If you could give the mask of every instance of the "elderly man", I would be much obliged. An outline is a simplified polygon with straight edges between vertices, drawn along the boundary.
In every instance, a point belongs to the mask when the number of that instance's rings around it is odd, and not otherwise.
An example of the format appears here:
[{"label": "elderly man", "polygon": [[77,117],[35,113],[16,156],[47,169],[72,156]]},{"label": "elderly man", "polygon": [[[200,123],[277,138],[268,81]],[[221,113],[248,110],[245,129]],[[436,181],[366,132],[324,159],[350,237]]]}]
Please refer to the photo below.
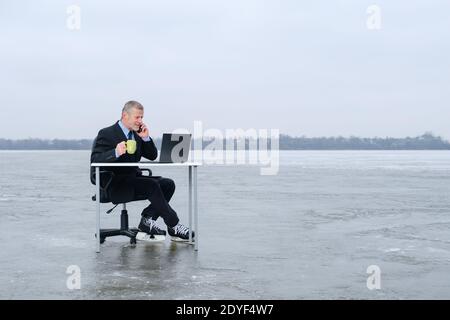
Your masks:
[{"label": "elderly man", "polygon": [[[166,232],[159,227],[156,221],[161,215],[167,227],[168,232],[173,241],[189,241],[189,228],[181,224],[176,213],[168,203],[175,191],[175,184],[173,180],[161,177],[144,177],[138,167],[106,167],[101,170],[113,171],[114,177],[108,188],[108,197],[118,203],[127,202],[137,198],[147,198],[151,203],[142,212],[141,220],[138,229],[150,235],[166,235]],[[143,121],[144,109],[140,102],[130,101],[123,106],[121,119],[111,126],[100,130],[93,146],[91,156],[91,162],[139,162],[142,156],[152,161],[156,159],[158,151],[153,141],[149,135],[149,130]],[[134,139],[135,148],[127,148],[127,142]],[[95,171],[91,167],[91,181],[95,181]]]}]

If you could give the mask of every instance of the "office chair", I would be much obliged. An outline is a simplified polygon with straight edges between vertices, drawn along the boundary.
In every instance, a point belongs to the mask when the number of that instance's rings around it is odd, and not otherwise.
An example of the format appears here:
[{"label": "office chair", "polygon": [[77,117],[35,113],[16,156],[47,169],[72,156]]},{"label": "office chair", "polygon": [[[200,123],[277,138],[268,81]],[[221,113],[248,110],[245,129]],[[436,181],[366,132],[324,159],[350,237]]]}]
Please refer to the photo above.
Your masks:
[{"label": "office chair", "polygon": [[[108,188],[115,175],[113,172],[107,171],[100,171],[100,203],[108,203],[110,202],[114,204],[114,207],[105,212],[109,214],[120,204],[124,205],[121,211],[120,224],[120,229],[100,229],[100,244],[104,243],[107,237],[122,235],[130,238],[130,244],[136,244],[136,236],[139,231],[137,228],[129,228],[128,213],[126,207],[126,203],[118,203],[114,202],[109,198],[108,193]],[[148,176],[152,176],[152,171],[149,169],[139,169],[139,170],[148,172]],[[148,200],[144,197],[140,198],[138,197],[128,202],[135,201]],[[91,200],[96,201],[96,195],[93,195]],[[97,237],[97,233],[95,236]]]}]

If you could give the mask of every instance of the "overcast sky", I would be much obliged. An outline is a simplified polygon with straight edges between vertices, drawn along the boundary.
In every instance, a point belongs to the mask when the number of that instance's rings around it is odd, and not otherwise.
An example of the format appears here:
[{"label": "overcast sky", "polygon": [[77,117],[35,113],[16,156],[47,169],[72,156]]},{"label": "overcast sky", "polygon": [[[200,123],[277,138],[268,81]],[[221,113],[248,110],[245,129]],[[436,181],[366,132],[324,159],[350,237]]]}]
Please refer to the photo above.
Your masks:
[{"label": "overcast sky", "polygon": [[[349,0],[343,1],[255,0],[67,1],[24,1],[0,0],[0,138],[93,138],[100,128],[109,126],[119,119],[121,109],[126,100],[139,100],[145,107],[145,119],[154,137],[177,128],[193,129],[193,120],[202,120],[204,129],[250,128],[263,129],[277,128],[285,134],[315,136],[417,136],[429,130],[450,140],[450,4],[449,0],[407,1],[379,1]],[[381,30],[368,30],[366,23],[370,15],[365,11],[374,3],[381,9]],[[74,4],[81,8],[80,30],[69,30],[67,7]]]}]

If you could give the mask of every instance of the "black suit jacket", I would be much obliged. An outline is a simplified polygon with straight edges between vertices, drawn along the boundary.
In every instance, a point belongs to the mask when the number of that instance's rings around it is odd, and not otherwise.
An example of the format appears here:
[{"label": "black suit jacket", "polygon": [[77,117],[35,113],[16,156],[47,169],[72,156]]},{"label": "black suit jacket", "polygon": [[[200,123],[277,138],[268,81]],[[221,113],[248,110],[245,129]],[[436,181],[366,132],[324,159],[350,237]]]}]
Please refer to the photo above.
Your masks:
[{"label": "black suit jacket", "polygon": [[[139,162],[142,156],[152,161],[157,158],[158,152],[156,146],[151,138],[149,142],[144,142],[135,131],[133,133],[137,146],[136,151],[133,155],[126,153],[116,159],[115,150],[118,143],[128,140],[124,134],[117,121],[114,125],[100,130],[92,146],[90,162],[106,162],[110,163],[133,162]],[[121,203],[131,201],[135,198],[134,185],[134,180],[142,174],[138,167],[101,167],[100,171],[108,171],[114,173],[114,177],[106,191],[102,192],[101,199],[105,201],[110,201],[114,203]],[[90,172],[90,177],[91,183],[95,184],[95,168],[91,167]]]}]

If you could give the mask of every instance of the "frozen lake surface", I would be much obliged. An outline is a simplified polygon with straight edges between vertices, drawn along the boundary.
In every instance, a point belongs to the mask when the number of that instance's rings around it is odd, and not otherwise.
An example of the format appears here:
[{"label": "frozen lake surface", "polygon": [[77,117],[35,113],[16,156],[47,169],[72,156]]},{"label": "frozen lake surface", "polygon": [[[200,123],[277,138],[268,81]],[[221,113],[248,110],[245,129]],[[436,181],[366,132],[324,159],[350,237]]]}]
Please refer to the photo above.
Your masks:
[{"label": "frozen lake surface", "polygon": [[[0,299],[425,299],[450,299],[450,151],[284,151],[280,153],[280,171],[276,176],[262,176],[258,166],[205,166],[199,169],[199,251],[195,252],[191,245],[170,243],[150,244],[140,242],[133,248],[125,237],[107,238],[100,254],[94,253],[95,205],[90,199],[95,190],[89,181],[89,151],[0,151],[0,212],[1,216]],[[176,181],[177,189],[172,202],[183,222],[187,223],[187,173],[185,168],[159,168],[154,174],[170,177]],[[373,264],[381,269],[381,290],[368,290],[366,269]],[[69,290],[66,284],[69,275],[65,272],[70,265],[77,265],[81,272],[81,290]],[[135,202],[128,205],[131,226],[136,226],[146,202]],[[120,210],[116,209],[112,215],[102,214],[102,227],[115,227],[119,225]],[[103,204],[102,212],[110,208],[110,204]]]}]

